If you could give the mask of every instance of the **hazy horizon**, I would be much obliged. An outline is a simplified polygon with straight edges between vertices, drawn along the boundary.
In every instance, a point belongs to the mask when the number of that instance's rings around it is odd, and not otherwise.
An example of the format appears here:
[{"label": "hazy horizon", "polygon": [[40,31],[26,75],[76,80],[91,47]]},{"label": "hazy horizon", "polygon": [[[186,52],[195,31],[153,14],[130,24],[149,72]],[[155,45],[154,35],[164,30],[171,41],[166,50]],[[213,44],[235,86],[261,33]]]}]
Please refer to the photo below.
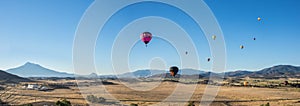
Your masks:
[{"label": "hazy horizon", "polygon": [[[84,75],[89,75],[94,73],[98,75],[110,75],[123,74],[125,73],[112,73],[102,74],[98,74],[95,72],[88,73],[84,74],[75,74],[77,73],[70,71],[72,72],[68,72],[61,70],[55,70],[42,64],[35,63],[33,62],[28,62],[30,61],[26,62],[23,64],[13,67],[3,70],[1,68],[0,70],[5,71],[9,70],[7,69],[12,69],[17,68],[24,65],[28,63],[33,64],[39,65],[44,68],[59,72],[65,72],[69,74]],[[251,72],[255,71],[259,71],[263,69],[272,67],[280,65],[290,65],[288,64],[280,64],[271,66],[267,67],[264,67],[258,70],[248,70],[244,69],[232,70],[226,70],[225,72],[243,71],[249,71]],[[143,68],[145,69],[140,69],[132,70],[129,72],[133,72],[141,70],[155,70],[164,71],[168,72],[168,69],[151,69]],[[189,69],[194,70],[208,72],[213,72],[210,70],[203,70],[199,69],[201,70],[190,68],[183,68],[183,70]],[[299,65],[293,65],[291,66],[300,67]],[[219,73],[221,72],[217,72],[215,73]]]}]

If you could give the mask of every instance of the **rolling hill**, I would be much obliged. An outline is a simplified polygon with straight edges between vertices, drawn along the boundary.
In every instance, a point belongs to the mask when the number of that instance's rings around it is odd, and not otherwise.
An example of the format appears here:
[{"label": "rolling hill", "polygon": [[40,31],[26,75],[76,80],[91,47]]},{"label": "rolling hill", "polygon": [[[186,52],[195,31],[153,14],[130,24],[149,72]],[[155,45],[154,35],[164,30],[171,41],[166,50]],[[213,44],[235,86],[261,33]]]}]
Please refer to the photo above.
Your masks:
[{"label": "rolling hill", "polygon": [[63,72],[59,72],[49,69],[43,67],[37,64],[32,63],[28,62],[23,65],[19,67],[6,70],[6,72],[17,75],[23,77],[74,77],[74,75],[72,74],[67,73]]},{"label": "rolling hill", "polygon": [[[207,78],[210,76],[208,75],[219,76],[224,75],[224,77],[243,77],[264,78],[285,78],[287,77],[292,78],[296,78],[294,77],[300,78],[300,67],[293,66],[289,65],[278,65],[272,67],[263,69],[258,71],[246,71],[248,70],[240,71],[234,71],[222,73],[207,72],[199,70],[191,69],[182,69],[177,73],[182,77],[198,76],[201,78]],[[19,67],[7,70],[6,72],[17,75],[23,77],[75,77],[73,76],[75,75],[62,72],[58,72],[50,69],[45,68],[37,64],[36,64],[28,62],[27,63]],[[114,75],[98,75],[94,73],[90,74],[91,75],[83,76],[81,75],[81,77],[95,78],[115,78],[117,77],[122,78],[149,77],[160,77],[165,76],[168,71],[162,70],[152,70],[146,69],[144,70],[137,70],[137,71],[120,74],[118,76]]]},{"label": "rolling hill", "polygon": [[16,75],[11,74],[4,71],[0,70],[0,77],[1,75],[0,79],[0,83],[12,83],[27,82],[31,82],[31,80],[24,78],[20,77]]},{"label": "rolling hill", "polygon": [[[151,70],[147,69],[145,70],[139,70],[132,72],[130,72],[118,75],[119,78],[127,78],[142,77],[153,77],[164,76],[167,72],[168,74],[168,71],[162,70]],[[181,76],[184,75],[197,75],[205,73],[206,72],[198,70],[192,69],[182,69],[177,73],[181,75]]]},{"label": "rolling hill", "polygon": [[227,72],[223,75],[226,77],[245,77],[250,74],[255,73],[252,71],[243,71],[239,70],[237,71]]},{"label": "rolling hill", "polygon": [[150,70],[147,69],[143,70],[138,70],[133,72],[129,72],[117,75],[119,78],[133,78],[138,77],[136,78],[143,77],[148,77],[153,75],[165,73],[165,71],[161,70]]},{"label": "rolling hill", "polygon": [[291,77],[295,78],[296,77],[300,77],[300,67],[293,66],[289,65],[279,65],[272,67],[263,69],[259,71],[254,72],[249,74],[247,74],[247,76],[252,77],[256,77],[273,78],[280,78]]},{"label": "rolling hill", "polygon": [[244,77],[261,78],[287,78],[285,77],[294,78],[300,78],[300,67],[293,66],[289,65],[277,65],[272,67],[263,69],[258,71],[239,71],[227,72],[225,73],[225,77]]},{"label": "rolling hill", "polygon": [[[263,69],[258,71],[244,71],[238,70],[240,71],[234,71],[222,73],[207,72],[193,69],[183,69],[179,72],[178,73],[181,77],[185,77],[198,76],[201,78],[208,78],[210,75],[222,77],[220,76],[224,75],[224,77],[243,77],[262,78],[287,78],[285,77],[292,78],[300,78],[300,67],[293,66],[289,65],[278,65],[272,67]],[[161,71],[163,70],[157,71],[160,73],[151,74],[151,71],[147,70],[139,70],[131,73],[127,73],[123,74],[125,78],[126,77],[129,77],[129,74],[133,75],[137,77],[161,77],[166,75],[167,71]]]}]

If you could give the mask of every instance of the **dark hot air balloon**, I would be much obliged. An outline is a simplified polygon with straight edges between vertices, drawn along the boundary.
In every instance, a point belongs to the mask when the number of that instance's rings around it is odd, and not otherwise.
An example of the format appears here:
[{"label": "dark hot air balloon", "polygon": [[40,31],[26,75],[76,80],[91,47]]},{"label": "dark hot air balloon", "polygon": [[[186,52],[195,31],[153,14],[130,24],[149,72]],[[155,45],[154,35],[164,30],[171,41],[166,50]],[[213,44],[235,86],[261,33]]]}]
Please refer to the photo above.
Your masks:
[{"label": "dark hot air balloon", "polygon": [[209,63],[211,59],[209,58],[207,60]]},{"label": "dark hot air balloon", "polygon": [[173,76],[177,75],[177,74],[179,70],[179,68],[175,66],[171,66],[173,67],[170,67],[169,71],[170,71],[171,76]]},{"label": "dark hot air balloon", "polygon": [[240,49],[244,49],[244,46],[242,45],[241,44]]},{"label": "dark hot air balloon", "polygon": [[288,86],[287,85],[290,83],[288,81],[284,81],[284,85]]}]

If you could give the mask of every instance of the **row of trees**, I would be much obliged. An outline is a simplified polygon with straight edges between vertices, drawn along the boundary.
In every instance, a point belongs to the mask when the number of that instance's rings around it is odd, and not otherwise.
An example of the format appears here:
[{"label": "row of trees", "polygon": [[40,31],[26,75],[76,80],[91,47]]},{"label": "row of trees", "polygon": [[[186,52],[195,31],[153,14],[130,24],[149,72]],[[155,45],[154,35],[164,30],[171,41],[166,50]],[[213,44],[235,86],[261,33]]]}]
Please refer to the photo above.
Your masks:
[{"label": "row of trees", "polygon": [[98,97],[93,95],[88,95],[87,98],[88,101],[92,103],[102,103],[106,101],[106,99],[102,97]]},{"label": "row of trees", "polygon": [[[72,106],[70,101],[69,101],[65,99],[61,100],[58,100],[55,104],[55,106]],[[33,104],[29,103],[30,104],[25,104],[21,106],[33,106]]]}]

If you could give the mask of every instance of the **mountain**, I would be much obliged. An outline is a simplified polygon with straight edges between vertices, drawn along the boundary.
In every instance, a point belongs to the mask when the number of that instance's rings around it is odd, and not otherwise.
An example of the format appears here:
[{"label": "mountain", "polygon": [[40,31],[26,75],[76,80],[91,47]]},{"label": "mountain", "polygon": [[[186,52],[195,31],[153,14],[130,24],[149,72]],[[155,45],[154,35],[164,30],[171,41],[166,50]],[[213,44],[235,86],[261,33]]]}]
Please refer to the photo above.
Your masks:
[{"label": "mountain", "polygon": [[122,74],[118,75],[119,78],[132,78],[139,77],[137,78],[144,77],[148,77],[153,75],[165,73],[165,71],[161,70],[138,70],[133,72],[129,72]]},{"label": "mountain", "polygon": [[[294,77],[300,78],[300,67],[293,66],[289,65],[278,65],[272,67],[263,69],[258,71],[236,71],[221,73],[208,72],[192,69],[181,69],[178,73],[181,77],[185,77],[198,76],[201,78],[208,78],[210,74],[211,75],[216,76],[220,76],[224,74],[224,77],[243,77],[264,78],[287,78],[285,77],[296,78]],[[22,66],[15,68],[7,70],[6,72],[17,75],[23,77],[75,77],[73,76],[75,75],[62,72],[59,72],[45,68],[37,64],[36,64],[28,62]],[[95,78],[126,78],[143,77],[141,78],[149,77],[153,77],[166,76],[169,72],[165,70],[151,70],[148,69],[144,70],[139,70],[122,74],[117,75],[98,75],[94,73],[90,74],[91,75],[82,76],[80,77]],[[81,75],[76,75],[79,76]]]},{"label": "mountain", "polygon": [[224,76],[227,77],[245,77],[245,76],[253,73],[255,72],[249,71],[244,71],[238,70],[240,71],[226,72]]},{"label": "mountain", "polygon": [[[272,67],[263,69],[258,71],[249,71],[243,70],[245,71],[238,70],[240,71],[234,71],[222,73],[207,72],[193,69],[183,69],[177,73],[179,74],[181,78],[188,77],[186,78],[193,76],[195,77],[198,76],[201,78],[207,78],[211,75],[220,77],[220,76],[224,75],[224,77],[239,77],[239,78],[243,77],[262,78],[287,78],[285,77],[292,78],[300,78],[300,67],[293,66],[289,65],[278,65]],[[168,75],[165,73],[169,73],[167,71],[157,70],[153,71],[153,72],[149,70],[140,70],[130,73],[126,73],[120,76],[127,77],[134,77],[132,76],[141,77],[162,77]],[[157,73],[152,73],[155,72]]]},{"label": "mountain", "polygon": [[247,76],[252,77],[256,77],[273,78],[279,78],[288,77],[292,78],[291,77],[295,78],[296,77],[300,77],[300,67],[293,66],[289,65],[279,65],[275,66],[268,68],[263,69],[259,71],[254,72],[249,74],[247,74]]},{"label": "mountain", "polygon": [[[85,78],[91,79],[102,78],[113,78],[113,76],[110,77],[109,75],[97,75],[96,73],[92,73],[88,75],[76,75],[77,79],[79,78],[80,80],[80,78],[83,79],[81,78],[85,79],[83,78],[87,79]],[[108,77],[106,77],[106,76],[107,76]]]},{"label": "mountain", "polygon": [[225,77],[243,77],[260,78],[288,78],[286,77],[293,78],[300,78],[300,67],[293,66],[289,65],[277,65],[272,67],[263,69],[258,71],[239,71],[227,72],[225,73]]},{"label": "mountain", "polygon": [[0,70],[0,77],[1,75],[0,79],[0,83],[12,83],[27,82],[31,82],[31,80],[24,78],[20,77],[16,75],[11,74],[4,71]]},{"label": "mountain", "polygon": [[181,69],[178,73],[182,75],[198,75],[206,73],[207,72],[199,70],[193,69]]},{"label": "mountain", "polygon": [[73,76],[75,75],[66,73],[62,72],[59,72],[45,68],[37,64],[32,63],[28,62],[23,65],[19,67],[11,69],[6,70],[6,72],[17,75],[23,77],[75,77]]},{"label": "mountain", "polygon": [[90,78],[98,78],[99,76],[95,73],[92,73],[86,77]]},{"label": "mountain", "polygon": [[[130,78],[139,77],[137,78],[142,77],[149,77],[154,76],[154,77],[158,76],[162,76],[162,75],[164,76],[167,72],[168,74],[168,71],[162,70],[136,70],[138,71],[130,72],[118,75],[119,78]],[[181,75],[181,76],[186,75],[197,75],[205,73],[206,72],[198,70],[192,69],[182,69],[177,73]]]}]

